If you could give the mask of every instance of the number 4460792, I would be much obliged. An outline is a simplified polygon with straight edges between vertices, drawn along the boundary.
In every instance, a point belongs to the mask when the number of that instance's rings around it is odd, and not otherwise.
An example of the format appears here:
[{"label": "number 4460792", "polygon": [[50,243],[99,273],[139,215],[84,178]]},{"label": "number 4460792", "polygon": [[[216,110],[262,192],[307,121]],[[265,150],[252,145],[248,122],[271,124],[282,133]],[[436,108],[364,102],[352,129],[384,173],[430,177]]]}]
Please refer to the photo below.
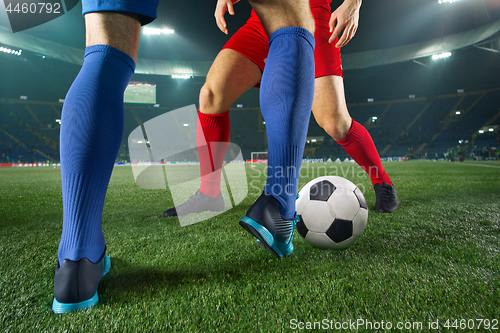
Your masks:
[{"label": "number 4460792", "polygon": [[13,9],[12,7],[12,3],[9,3],[6,8],[6,12],[11,13],[13,12],[26,14],[31,13],[31,14],[40,13],[45,13],[49,14],[52,13],[56,14],[60,14],[61,4],[56,2],[56,3],[17,3]]},{"label": "number 4460792", "polygon": [[486,319],[467,319],[469,320],[464,319],[458,320],[459,319],[452,320],[448,319],[442,326],[448,329],[485,329],[489,330],[490,329],[495,330],[499,329],[499,323],[498,319],[491,319],[493,320]]}]

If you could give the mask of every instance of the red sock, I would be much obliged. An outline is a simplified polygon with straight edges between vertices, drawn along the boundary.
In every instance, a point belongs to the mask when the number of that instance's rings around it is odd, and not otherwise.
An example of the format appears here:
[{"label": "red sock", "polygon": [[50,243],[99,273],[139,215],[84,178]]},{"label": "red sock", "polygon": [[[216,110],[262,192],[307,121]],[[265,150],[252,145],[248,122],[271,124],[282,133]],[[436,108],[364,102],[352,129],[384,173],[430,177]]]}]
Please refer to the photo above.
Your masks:
[{"label": "red sock", "polygon": [[352,126],[346,137],[342,141],[337,141],[344,149],[357,163],[360,167],[368,173],[373,185],[386,182],[392,186],[390,179],[383,168],[380,158],[369,132],[360,124],[352,119]]},{"label": "red sock", "polygon": [[213,197],[217,196],[220,192],[221,170],[223,162],[223,158],[229,142],[230,126],[229,110],[221,114],[205,114],[199,111],[198,112],[197,143],[200,161],[201,181],[200,191],[204,194]]}]

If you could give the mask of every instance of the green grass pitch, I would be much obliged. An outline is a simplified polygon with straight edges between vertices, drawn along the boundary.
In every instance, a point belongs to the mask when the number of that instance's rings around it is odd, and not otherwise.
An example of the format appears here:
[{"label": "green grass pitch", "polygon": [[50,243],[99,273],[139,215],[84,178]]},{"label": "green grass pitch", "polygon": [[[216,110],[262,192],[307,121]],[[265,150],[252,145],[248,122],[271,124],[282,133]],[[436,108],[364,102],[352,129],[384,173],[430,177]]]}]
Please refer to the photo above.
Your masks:
[{"label": "green grass pitch", "polygon": [[[500,331],[500,162],[443,162],[409,161],[383,164],[398,190],[401,206],[391,214],[381,214],[370,210],[368,224],[362,237],[349,249],[342,251],[319,250],[311,247],[296,233],[294,240],[295,252],[280,260],[261,249],[237,223],[260,193],[252,193],[237,207],[213,219],[182,228],[176,218],[163,219],[160,214],[173,203],[166,190],[144,190],[135,185],[130,166],[116,167],[110,183],[103,215],[103,227],[112,264],[111,270],[99,286],[100,303],[92,309],[61,315],[53,315],[50,308],[53,296],[53,281],[58,243],[62,228],[62,209],[60,170],[51,168],[0,168],[0,332],[146,332],[161,331],[184,332],[284,332],[316,327],[317,331],[351,322],[364,323],[357,331],[376,331],[367,324],[391,324],[394,332],[398,323],[423,323],[405,331],[460,331],[461,320],[476,331]],[[338,165],[337,175],[345,177],[365,188],[364,193],[370,209],[374,206],[375,197],[370,181],[358,167],[351,163],[305,165],[319,171],[322,165],[331,171]],[[299,187],[321,174],[309,172],[300,181]],[[434,330],[428,325],[437,321],[440,325]]]}]

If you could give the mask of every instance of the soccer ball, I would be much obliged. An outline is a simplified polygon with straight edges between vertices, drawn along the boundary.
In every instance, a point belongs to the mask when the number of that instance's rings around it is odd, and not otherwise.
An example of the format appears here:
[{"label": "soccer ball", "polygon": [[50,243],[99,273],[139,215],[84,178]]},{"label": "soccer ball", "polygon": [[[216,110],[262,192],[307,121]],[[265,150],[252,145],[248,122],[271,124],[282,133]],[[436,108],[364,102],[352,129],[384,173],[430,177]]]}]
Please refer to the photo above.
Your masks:
[{"label": "soccer ball", "polygon": [[364,196],[357,186],[345,178],[334,176],[323,176],[315,179],[306,184],[300,191],[296,202],[297,212],[300,219],[296,225],[297,231],[308,243],[314,247],[326,249],[345,249],[354,243],[362,234],[367,223],[368,209]]}]

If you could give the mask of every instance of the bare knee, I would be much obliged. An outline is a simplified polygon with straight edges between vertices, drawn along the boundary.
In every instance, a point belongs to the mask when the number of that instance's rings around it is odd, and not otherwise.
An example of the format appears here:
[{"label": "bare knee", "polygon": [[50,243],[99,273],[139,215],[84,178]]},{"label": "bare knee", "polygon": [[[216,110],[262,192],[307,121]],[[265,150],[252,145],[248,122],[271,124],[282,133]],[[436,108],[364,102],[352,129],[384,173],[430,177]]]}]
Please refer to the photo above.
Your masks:
[{"label": "bare knee", "polygon": [[351,121],[350,117],[349,120],[343,119],[336,120],[332,117],[329,117],[318,120],[318,124],[324,129],[327,134],[331,136],[334,140],[339,141],[345,139],[350,130],[351,125]]},{"label": "bare knee", "polygon": [[213,89],[211,84],[207,82],[203,86],[200,91],[199,99],[200,107],[201,112],[208,114],[217,114],[225,112],[222,105],[222,99],[220,95],[215,89]]}]

